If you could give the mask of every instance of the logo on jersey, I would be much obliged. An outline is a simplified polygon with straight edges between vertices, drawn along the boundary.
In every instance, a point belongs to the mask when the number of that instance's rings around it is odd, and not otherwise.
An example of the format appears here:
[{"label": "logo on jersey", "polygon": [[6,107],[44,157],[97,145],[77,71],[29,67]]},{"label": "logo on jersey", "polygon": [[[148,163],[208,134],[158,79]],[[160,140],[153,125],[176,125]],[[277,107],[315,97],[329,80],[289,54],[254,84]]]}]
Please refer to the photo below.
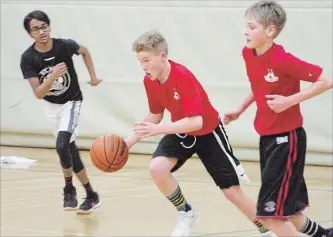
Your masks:
[{"label": "logo on jersey", "polygon": [[[71,82],[70,74],[67,72],[65,74],[58,78],[53,82],[52,86],[47,94],[47,96],[59,96],[66,92],[70,86]],[[46,67],[48,68],[44,68],[38,75],[39,79],[40,79],[40,83],[42,83],[49,78],[50,75],[52,71],[53,67]]]},{"label": "logo on jersey", "polygon": [[45,58],[44,61],[49,61],[54,59],[56,57],[52,57],[48,58]]},{"label": "logo on jersey", "polygon": [[267,75],[264,76],[265,80],[268,82],[274,82],[278,81],[279,78],[275,76],[272,70],[270,69],[268,69],[268,71]]}]

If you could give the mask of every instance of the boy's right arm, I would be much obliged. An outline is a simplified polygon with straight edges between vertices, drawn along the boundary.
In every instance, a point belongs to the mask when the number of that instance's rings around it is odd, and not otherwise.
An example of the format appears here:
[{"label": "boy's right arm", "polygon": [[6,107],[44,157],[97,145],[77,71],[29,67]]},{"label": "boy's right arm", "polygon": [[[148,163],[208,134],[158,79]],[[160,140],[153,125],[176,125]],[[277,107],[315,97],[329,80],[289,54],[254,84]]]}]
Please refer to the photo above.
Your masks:
[{"label": "boy's right arm", "polygon": [[[254,96],[252,90],[251,90],[247,97],[243,100],[243,102],[240,107],[239,106],[236,110],[230,111],[224,114],[223,123],[226,125],[230,123],[232,121],[238,119],[238,118],[254,101]],[[242,53],[243,58],[246,62],[246,54],[250,53],[248,48],[244,46]]]},{"label": "boy's right arm", "polygon": [[[148,122],[156,124],[159,124],[163,118],[164,114],[164,107],[160,105],[159,100],[153,92],[154,90],[155,89],[151,87],[150,79],[146,78],[144,80],[144,86],[145,88],[148,101],[149,111],[150,111],[148,115],[140,122]],[[124,139],[127,145],[128,149],[129,149],[137,143],[140,139],[133,131],[126,139]]]},{"label": "boy's right arm", "polygon": [[55,66],[52,70],[52,73],[50,74],[48,79],[46,80],[45,80],[41,85],[36,71],[34,68],[31,63],[31,60],[25,56],[22,56],[20,65],[21,67],[22,72],[25,79],[28,79],[31,86],[35,95],[38,99],[43,99],[47,94],[52,86],[53,82],[67,71],[67,67],[65,63],[60,63]]},{"label": "boy's right arm", "polygon": [[58,63],[53,69],[51,74],[50,74],[48,79],[46,80],[41,84],[40,83],[38,78],[36,77],[29,78],[29,82],[34,92],[35,96],[39,99],[43,99],[47,94],[51,88],[54,81],[58,78],[62,76],[67,71],[67,67],[65,63]]},{"label": "boy's right arm", "polygon": [[[164,115],[163,111],[162,113],[156,114],[150,113],[144,118],[142,122],[149,122],[157,124],[159,124],[163,118]],[[137,143],[140,139],[133,131],[126,139],[124,139],[126,144],[127,144],[128,149],[129,149]]]},{"label": "boy's right arm", "polygon": [[240,115],[241,114],[254,102],[254,96],[252,90],[244,100],[242,104],[241,105],[238,110],[240,111]]},{"label": "boy's right arm", "polygon": [[39,77],[32,77],[28,79],[31,86],[35,95],[38,99],[43,99],[47,94],[51,88],[53,83],[56,79],[64,74],[67,70],[65,63],[60,63],[53,68],[52,72],[47,80],[45,80],[41,85],[38,78]]},{"label": "boy's right arm", "polygon": [[241,105],[238,109],[231,111],[228,112],[224,114],[223,123],[226,125],[230,123],[232,121],[238,119],[238,118],[254,101],[254,97],[252,91],[251,91],[248,96],[244,99],[242,104]]}]

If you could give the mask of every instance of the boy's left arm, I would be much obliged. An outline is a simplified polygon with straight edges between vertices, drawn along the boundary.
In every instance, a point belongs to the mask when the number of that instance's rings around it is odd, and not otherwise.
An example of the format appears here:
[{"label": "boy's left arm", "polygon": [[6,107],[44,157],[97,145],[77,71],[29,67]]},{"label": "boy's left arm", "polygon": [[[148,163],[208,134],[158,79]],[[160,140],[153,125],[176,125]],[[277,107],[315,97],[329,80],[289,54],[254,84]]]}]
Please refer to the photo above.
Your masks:
[{"label": "boy's left arm", "polygon": [[328,90],[333,88],[333,81],[328,79],[327,76],[322,73],[316,81],[312,83],[309,87],[303,90],[298,93],[288,96],[276,95],[266,95],[267,101],[268,106],[275,112],[278,113],[282,112],[293,106],[318,95]]},{"label": "boy's left arm", "polygon": [[287,54],[285,61],[283,65],[283,69],[288,76],[294,80],[312,82],[312,84],[307,88],[303,90],[298,93],[288,96],[276,95],[266,95],[268,105],[271,109],[277,113],[283,112],[284,111],[291,107],[316,96],[328,90],[333,88],[333,81],[328,79],[326,75],[323,72],[323,70],[320,66],[305,62],[296,57],[291,54]]},{"label": "boy's left arm", "polygon": [[291,102],[291,106],[295,105],[303,101],[307,100],[320,94],[328,90],[333,88],[333,81],[328,79],[326,75],[323,73],[322,73],[317,80],[304,90],[299,92],[299,93],[289,96]]},{"label": "boy's left arm", "polygon": [[134,129],[135,132],[142,138],[153,136],[160,134],[170,134],[183,133],[187,133],[199,130],[202,128],[203,124],[203,120],[201,115],[196,115],[198,116],[193,116],[184,118],[175,122],[163,124],[156,124],[149,122],[142,122],[136,123],[136,127]]},{"label": "boy's left arm", "polygon": [[89,51],[85,46],[79,45],[79,48],[77,52],[78,54],[82,55],[82,57],[90,75],[91,80],[87,83],[93,86],[95,86],[99,84],[102,80],[97,78],[94,67],[93,62],[91,55]]}]

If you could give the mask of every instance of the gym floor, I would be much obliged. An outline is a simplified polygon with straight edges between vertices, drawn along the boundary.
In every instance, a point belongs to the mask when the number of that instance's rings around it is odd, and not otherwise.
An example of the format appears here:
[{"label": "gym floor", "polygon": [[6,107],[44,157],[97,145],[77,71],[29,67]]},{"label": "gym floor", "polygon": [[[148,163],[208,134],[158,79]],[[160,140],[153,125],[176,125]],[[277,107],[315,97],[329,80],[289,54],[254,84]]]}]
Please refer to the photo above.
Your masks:
[{"label": "gym floor", "polygon": [[[26,167],[17,167],[10,165],[2,165],[1,172],[1,236],[169,236],[175,224],[177,213],[173,207],[159,191],[155,186],[149,175],[148,166],[150,156],[130,154],[129,160],[126,166],[116,173],[103,173],[99,171],[91,164],[88,151],[80,151],[85,163],[92,186],[100,194],[102,206],[90,215],[78,215],[74,212],[66,212],[62,210],[62,190],[64,182],[60,169],[58,157],[54,149],[46,149],[7,147],[1,147],[1,156],[19,156],[37,160],[37,163]],[[175,174],[185,196],[189,203],[201,212],[201,220],[193,229],[192,236],[254,236],[259,234],[253,224],[225,199],[223,195],[213,182],[198,159],[191,159]],[[325,227],[333,225],[332,167],[306,166],[305,175],[308,187],[311,207],[307,209],[305,213]],[[256,201],[260,183],[259,166],[257,162],[242,162],[251,182],[249,185],[243,186],[244,191]],[[77,179],[73,180],[77,188],[79,203],[83,201],[85,194]]]}]

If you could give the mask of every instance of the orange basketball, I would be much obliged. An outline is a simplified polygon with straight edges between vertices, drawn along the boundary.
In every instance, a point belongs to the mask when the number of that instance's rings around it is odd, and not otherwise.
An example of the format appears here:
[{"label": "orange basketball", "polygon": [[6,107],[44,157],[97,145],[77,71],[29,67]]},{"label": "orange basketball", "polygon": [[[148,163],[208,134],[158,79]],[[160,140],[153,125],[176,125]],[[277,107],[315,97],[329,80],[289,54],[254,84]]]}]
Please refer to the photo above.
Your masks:
[{"label": "orange basketball", "polygon": [[104,135],[96,138],[92,145],[90,149],[90,156],[91,160],[95,167],[104,172],[115,172],[119,170],[127,163],[128,157],[128,148],[124,140],[120,137],[116,135]]}]

